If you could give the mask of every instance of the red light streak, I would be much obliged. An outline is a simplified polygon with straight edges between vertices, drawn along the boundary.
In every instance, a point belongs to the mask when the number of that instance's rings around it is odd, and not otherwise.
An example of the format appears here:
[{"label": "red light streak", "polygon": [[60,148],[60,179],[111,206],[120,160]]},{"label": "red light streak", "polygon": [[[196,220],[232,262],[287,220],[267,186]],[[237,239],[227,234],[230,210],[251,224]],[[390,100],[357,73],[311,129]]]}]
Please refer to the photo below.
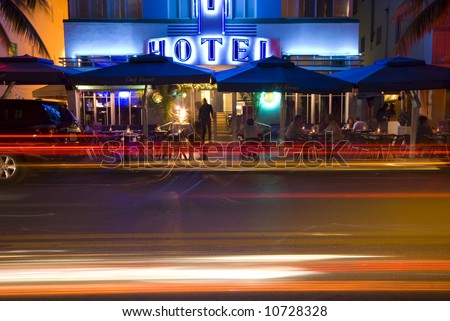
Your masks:
[{"label": "red light streak", "polygon": [[[32,260],[29,265],[7,264],[0,265],[0,272],[14,271],[14,275],[25,276],[22,281],[0,282],[0,297],[14,297],[62,295],[113,295],[171,293],[201,293],[252,292],[361,291],[367,292],[394,291],[450,292],[450,281],[441,280],[429,281],[404,279],[409,273],[416,272],[424,273],[429,272],[447,275],[450,270],[450,260],[386,260],[376,259],[372,260],[356,258],[337,263],[322,261],[318,255],[319,261],[300,261],[296,259],[280,264],[270,256],[260,264],[251,261],[253,256],[241,258],[250,261],[246,263],[240,262],[236,264],[220,262],[214,265],[214,258],[203,257],[206,263],[199,264],[195,258],[178,258],[186,262],[158,263],[98,260],[88,263],[81,259],[79,264],[50,264],[37,260]],[[240,272],[242,268],[250,270],[261,271],[267,270],[306,271],[314,272],[292,277],[246,280],[226,279],[218,279],[208,273],[216,269]],[[169,273],[165,279],[156,280],[151,270],[176,272],[171,277]],[[377,280],[358,280],[358,274],[368,275],[366,273],[376,273]],[[405,280],[387,280],[382,278],[383,273],[391,273],[395,272],[396,278]],[[204,276],[191,278],[183,272],[196,271]],[[104,275],[105,272],[111,273],[109,277],[96,281],[93,275]],[[59,282],[52,280],[56,270]],[[351,274],[351,280],[341,278]],[[315,274],[325,279],[315,280]],[[136,269],[137,277],[132,271]],[[236,256],[235,259],[239,260],[241,256]],[[49,276],[48,282],[45,276]]]},{"label": "red light streak", "polygon": [[270,198],[287,199],[296,198],[303,199],[340,198],[338,199],[347,198],[423,198],[450,198],[450,192],[431,193],[397,192],[392,193],[390,192],[383,193],[377,192],[372,193],[368,192],[356,193],[325,193],[327,192],[319,193],[261,193],[225,193],[212,195],[204,194],[182,195],[178,196],[184,198],[204,199],[211,198],[224,198],[247,199],[265,199]]},{"label": "red light streak", "polygon": [[298,292],[345,291],[362,291],[366,292],[393,291],[422,291],[435,292],[450,291],[450,282],[442,281],[385,281],[381,280],[373,281],[272,281],[263,283],[259,282],[211,282],[207,283],[203,282],[199,283],[187,282],[134,282],[130,283],[124,282],[92,282],[76,284],[44,284],[14,285],[0,286],[1,292],[0,297],[18,297],[44,295],[82,295],[86,294],[91,295],[112,295],[170,293],[204,293],[249,292]]}]

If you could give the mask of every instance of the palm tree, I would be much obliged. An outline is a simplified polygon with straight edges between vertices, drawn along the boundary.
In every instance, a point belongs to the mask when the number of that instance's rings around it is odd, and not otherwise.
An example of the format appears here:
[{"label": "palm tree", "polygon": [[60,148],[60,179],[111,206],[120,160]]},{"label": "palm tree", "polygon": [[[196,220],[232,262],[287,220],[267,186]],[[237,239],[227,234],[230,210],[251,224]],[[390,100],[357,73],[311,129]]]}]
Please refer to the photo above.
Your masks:
[{"label": "palm tree", "polygon": [[419,40],[427,33],[444,21],[448,16],[450,12],[450,0],[403,0],[394,13],[391,21],[395,23],[404,19],[413,19],[401,36],[394,50],[394,54],[401,55],[406,55],[414,43]]},{"label": "palm tree", "polygon": [[50,7],[47,0],[0,0],[0,37],[6,40],[9,45],[10,41],[7,31],[15,32],[23,36],[33,45],[37,46],[38,53],[46,57],[51,57],[43,41],[40,37],[36,30],[28,19],[25,13],[32,14],[38,7],[47,11],[48,12]]}]

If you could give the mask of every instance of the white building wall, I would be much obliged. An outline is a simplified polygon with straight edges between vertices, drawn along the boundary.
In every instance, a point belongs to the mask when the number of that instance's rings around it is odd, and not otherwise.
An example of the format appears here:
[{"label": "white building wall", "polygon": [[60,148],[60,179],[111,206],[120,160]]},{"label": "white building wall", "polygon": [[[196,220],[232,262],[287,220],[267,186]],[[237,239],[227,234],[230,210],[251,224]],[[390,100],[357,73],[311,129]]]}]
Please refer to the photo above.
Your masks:
[{"label": "white building wall", "polygon": [[[73,57],[83,55],[130,55],[141,54],[145,52],[144,47],[148,39],[167,36],[167,24],[138,22],[134,23],[94,22],[65,22],[65,33],[66,57]],[[257,25],[257,36],[280,40],[283,53],[295,55],[358,55],[358,22],[349,20],[349,23],[266,23]]]},{"label": "white building wall", "polygon": [[71,57],[82,55],[134,55],[144,53],[144,49],[145,41],[151,38],[160,37],[167,34],[167,24],[146,23],[138,22],[134,23],[112,22],[65,22],[65,34],[66,56]]},{"label": "white building wall", "polygon": [[355,21],[350,22],[328,23],[330,22],[292,23],[259,24],[257,27],[258,35],[263,37],[280,39],[282,52],[283,54],[292,55],[358,55],[358,42],[359,24]]}]

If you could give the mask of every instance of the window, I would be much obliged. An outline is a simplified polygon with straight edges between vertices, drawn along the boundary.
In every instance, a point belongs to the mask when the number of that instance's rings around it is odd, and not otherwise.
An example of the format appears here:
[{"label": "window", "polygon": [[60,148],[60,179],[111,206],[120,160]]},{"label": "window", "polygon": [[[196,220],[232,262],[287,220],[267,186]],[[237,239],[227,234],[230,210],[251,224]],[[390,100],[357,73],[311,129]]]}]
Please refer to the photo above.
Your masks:
[{"label": "window", "polygon": [[142,0],[99,0],[95,1],[85,0],[69,0],[69,11],[70,19],[140,19],[142,16]]},{"label": "window", "polygon": [[349,17],[352,8],[353,0],[282,0],[282,11],[284,19],[285,18],[318,17],[318,18],[325,17]]},{"label": "window", "polygon": [[182,0],[170,0],[169,3],[169,17],[173,19],[189,19],[194,16],[191,10],[192,7],[190,1]]},{"label": "window", "polygon": [[396,44],[399,40],[401,35],[402,25],[401,20],[397,20],[395,28],[395,42]]},{"label": "window", "polygon": [[142,18],[142,1],[140,0],[127,0],[127,5],[125,6],[126,10],[126,11],[125,15],[129,18],[132,18],[137,19]]},{"label": "window", "polygon": [[382,26],[379,26],[376,31],[376,45],[380,45],[382,42]]},{"label": "window", "polygon": [[71,19],[89,18],[91,17],[89,7],[89,3],[88,1],[78,0],[73,0],[69,2],[69,14]]},{"label": "window", "polygon": [[301,0],[300,3],[300,17],[315,17],[316,15],[316,6],[315,1]]},{"label": "window", "polygon": [[6,109],[6,108],[1,110],[0,115],[0,121],[8,121],[19,120],[23,119],[23,109],[14,107],[10,107],[12,108]]},{"label": "window", "polygon": [[300,9],[299,8],[299,4],[297,0],[286,0],[282,2],[282,8],[283,16],[286,18],[294,18],[299,16]]},{"label": "window", "polygon": [[333,17],[333,0],[317,0],[317,17]]},{"label": "window", "polygon": [[[334,4],[333,8],[334,8],[333,12],[333,16],[336,17],[349,17],[351,12],[351,1],[345,0],[334,0]],[[353,1],[353,3],[357,3],[357,1]]]},{"label": "window", "polygon": [[9,44],[8,51],[8,55],[11,56],[17,56],[18,54],[18,50],[17,43],[10,42],[12,43]]},{"label": "window", "polygon": [[365,51],[365,36],[362,36],[360,40],[360,50],[359,48],[360,53],[364,53]]},{"label": "window", "polygon": [[56,103],[42,103],[42,106],[48,117],[53,124],[58,124],[62,122],[69,123],[73,122],[73,116],[69,110],[68,110],[64,104]]},{"label": "window", "polygon": [[256,8],[255,3],[256,0],[235,0],[233,4],[234,4],[233,8],[234,18],[252,18],[256,17],[256,13],[255,8]]},{"label": "window", "polygon": [[282,3],[282,7],[283,17],[287,18],[310,17],[315,17],[316,13],[315,12],[315,0],[311,1],[305,0],[284,0]]},{"label": "window", "polygon": [[358,1],[360,0],[354,0],[353,3],[353,11],[352,13],[354,17],[358,12]]},{"label": "window", "polygon": [[52,123],[55,124],[57,124],[61,122],[61,114],[59,110],[53,106],[45,104],[42,104],[44,109]]}]

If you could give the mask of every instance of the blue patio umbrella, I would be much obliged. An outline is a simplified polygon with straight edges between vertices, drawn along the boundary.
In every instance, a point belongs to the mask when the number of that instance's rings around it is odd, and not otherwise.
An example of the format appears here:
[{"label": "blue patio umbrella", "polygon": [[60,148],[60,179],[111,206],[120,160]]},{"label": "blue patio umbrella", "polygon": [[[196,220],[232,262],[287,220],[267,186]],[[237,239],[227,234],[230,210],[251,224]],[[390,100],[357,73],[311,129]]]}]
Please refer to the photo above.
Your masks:
[{"label": "blue patio umbrella", "polygon": [[273,56],[257,61],[255,61],[240,67],[223,71],[216,73],[217,86],[219,91],[240,92],[255,92],[270,91],[327,94],[332,93],[341,93],[347,91],[351,91],[351,85],[344,81],[340,80],[309,70],[295,66],[295,64],[285,59]]},{"label": "blue patio umbrella", "polygon": [[441,89],[450,88],[450,68],[443,67],[426,64],[425,61],[421,60],[403,57],[393,57],[382,60],[377,60],[374,64],[331,74],[330,76],[339,79],[352,83],[355,88],[358,88],[359,92],[397,92],[405,90],[414,90]]},{"label": "blue patio umbrella", "polygon": [[[274,56],[272,56],[261,60],[252,62],[246,65],[216,73],[216,79],[218,91],[239,92],[261,92],[266,91],[271,92],[275,91],[283,93],[327,94],[351,91],[351,84],[341,80],[296,66],[291,61]],[[280,138],[284,139],[285,121],[285,110],[280,107]],[[233,119],[236,114],[233,111]],[[281,102],[285,99],[281,97]]]},{"label": "blue patio umbrella", "polygon": [[[214,71],[207,69],[185,64],[174,62],[172,58],[153,54],[131,57],[129,62],[85,72],[72,76],[71,79],[76,85],[93,85],[112,86],[141,85],[145,86],[144,92],[147,93],[147,86],[192,83],[211,83]],[[144,139],[148,138],[148,130],[147,99],[144,99],[144,103],[143,110],[144,114],[143,119],[143,127]]]},{"label": "blue patio umbrella", "polygon": [[72,76],[71,79],[75,84],[82,85],[159,85],[173,84],[194,83],[210,83],[212,79],[213,71],[211,70],[190,65],[174,62],[172,58],[153,54],[131,57],[129,62],[119,64],[85,72]]},{"label": "blue patio umbrella", "polygon": [[[443,67],[426,64],[425,61],[421,60],[403,57],[393,57],[387,59],[375,61],[372,65],[352,69],[345,71],[332,74],[332,77],[350,82],[360,92],[368,93],[373,92],[383,92],[387,93],[404,91],[408,90],[413,91],[419,90],[440,89],[450,88],[450,68]],[[416,136],[418,112],[418,108],[412,108],[411,125],[412,129],[411,134],[411,152],[414,153]],[[413,93],[414,98],[418,96],[417,93]]]},{"label": "blue patio umbrella", "polygon": [[14,84],[17,85],[70,85],[70,82],[67,76],[79,73],[77,70],[54,65],[54,61],[50,60],[26,55],[22,56],[0,57],[0,83],[6,85]]}]

